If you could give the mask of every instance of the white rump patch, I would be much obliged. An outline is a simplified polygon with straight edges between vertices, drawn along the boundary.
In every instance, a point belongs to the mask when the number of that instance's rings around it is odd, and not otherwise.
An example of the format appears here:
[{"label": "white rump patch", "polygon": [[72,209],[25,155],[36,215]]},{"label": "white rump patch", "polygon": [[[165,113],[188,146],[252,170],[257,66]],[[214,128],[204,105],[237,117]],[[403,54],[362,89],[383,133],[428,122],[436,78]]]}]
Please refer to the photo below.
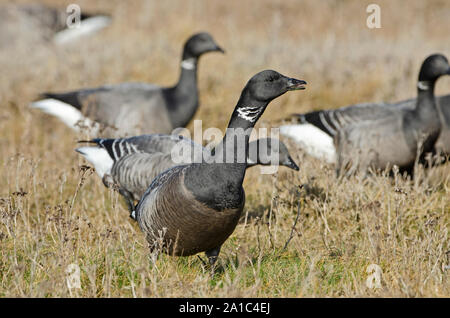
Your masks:
[{"label": "white rump patch", "polygon": [[261,111],[262,110],[258,107],[253,107],[249,106],[251,107],[241,107],[237,108],[238,116],[250,122],[255,122],[259,115]]},{"label": "white rump patch", "polygon": [[108,26],[111,22],[111,18],[106,16],[94,16],[81,21],[79,27],[71,28],[67,28],[55,34],[53,38],[53,42],[59,45],[66,44],[79,38],[80,37],[92,34]]},{"label": "white rump patch", "polygon": [[296,141],[305,152],[312,156],[326,161],[329,163],[336,163],[336,152],[333,141],[333,138],[318,128],[311,124],[299,124],[297,125],[286,125],[280,127],[280,133],[285,136],[289,137]]},{"label": "white rump patch", "polygon": [[106,173],[110,173],[114,162],[108,153],[104,148],[96,147],[80,147],[75,150],[84,156],[86,160],[93,164],[96,171],[98,175],[102,178]]},{"label": "white rump patch", "polygon": [[45,113],[52,115],[58,118],[62,121],[68,126],[77,131],[81,130],[77,124],[81,121],[87,120],[78,109],[69,104],[60,101],[55,99],[46,99],[37,101],[30,104],[30,107],[34,108],[39,109]]},{"label": "white rump patch", "polygon": [[99,128],[99,124],[94,122],[88,118],[84,117],[80,111],[71,105],[55,99],[50,98],[34,102],[30,104],[30,107],[33,108],[39,109],[45,113],[52,115],[58,118],[65,124],[77,132],[79,132],[83,129],[80,128],[87,128],[91,134],[96,134]]}]

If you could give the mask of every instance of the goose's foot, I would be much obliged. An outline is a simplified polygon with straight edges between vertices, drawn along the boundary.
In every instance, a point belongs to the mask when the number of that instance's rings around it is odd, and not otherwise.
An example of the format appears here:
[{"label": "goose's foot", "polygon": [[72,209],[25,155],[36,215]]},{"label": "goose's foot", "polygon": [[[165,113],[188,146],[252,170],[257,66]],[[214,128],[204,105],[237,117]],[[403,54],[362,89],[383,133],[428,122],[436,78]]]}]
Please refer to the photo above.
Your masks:
[{"label": "goose's foot", "polygon": [[198,259],[202,262],[204,268],[206,268],[207,264],[200,255],[197,255]]},{"label": "goose's foot", "polygon": [[208,258],[209,264],[211,268],[211,272],[214,273],[215,269],[216,262],[218,258],[218,256],[220,252],[221,246],[218,247],[210,250],[205,252],[205,253]]}]

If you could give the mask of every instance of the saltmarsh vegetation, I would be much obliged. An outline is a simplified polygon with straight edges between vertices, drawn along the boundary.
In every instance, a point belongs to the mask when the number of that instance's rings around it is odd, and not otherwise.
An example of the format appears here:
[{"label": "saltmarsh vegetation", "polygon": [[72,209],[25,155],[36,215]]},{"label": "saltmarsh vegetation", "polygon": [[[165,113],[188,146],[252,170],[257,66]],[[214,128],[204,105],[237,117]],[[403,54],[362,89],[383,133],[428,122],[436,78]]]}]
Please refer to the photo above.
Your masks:
[{"label": "saltmarsh vegetation", "polygon": [[[200,4],[195,1],[142,2],[79,1],[81,8],[105,10],[114,15],[115,23],[94,38],[85,39],[82,46],[69,46],[57,49],[44,46],[7,48],[0,53],[3,77],[0,81],[0,296],[171,297],[250,297],[355,296],[446,297],[450,295],[449,273],[450,165],[429,169],[418,167],[416,180],[411,181],[399,176],[389,178],[383,175],[336,180],[333,167],[305,155],[292,143],[286,142],[301,170],[297,172],[281,167],[275,175],[260,175],[258,166],[248,170],[244,185],[248,200],[240,223],[222,249],[216,271],[213,275],[197,257],[174,257],[150,253],[143,234],[130,218],[119,195],[105,188],[82,159],[74,151],[76,141],[88,137],[75,134],[57,120],[27,108],[27,103],[44,90],[61,90],[127,81],[145,81],[169,85],[175,81],[181,44],[191,33],[202,30],[210,32],[226,49],[227,55],[204,59],[200,68],[200,107],[195,118],[203,120],[203,127],[225,128],[239,93],[249,76],[269,67],[306,80],[309,88],[303,93],[283,96],[266,111],[258,127],[274,126],[289,113],[336,107],[358,102],[386,100],[394,101],[415,96],[416,73],[424,57],[437,51],[450,56],[450,48],[443,25],[448,22],[449,4],[441,1],[380,1],[382,29],[369,29],[365,26],[367,5],[359,1],[285,1],[278,3],[263,1],[210,1]],[[81,288],[68,289],[66,270],[71,263],[79,265]],[[380,288],[368,288],[368,267],[377,264],[382,270]],[[449,93],[449,78],[438,82],[437,94]],[[165,29],[158,28],[164,16]]]}]

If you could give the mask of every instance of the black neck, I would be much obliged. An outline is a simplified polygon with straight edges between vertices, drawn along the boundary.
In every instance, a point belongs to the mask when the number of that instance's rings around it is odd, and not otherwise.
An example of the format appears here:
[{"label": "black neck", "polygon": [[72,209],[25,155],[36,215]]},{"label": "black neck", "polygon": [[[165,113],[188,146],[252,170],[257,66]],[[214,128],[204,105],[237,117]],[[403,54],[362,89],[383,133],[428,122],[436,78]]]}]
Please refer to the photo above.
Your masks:
[{"label": "black neck", "polygon": [[415,112],[420,118],[425,119],[434,118],[437,114],[434,92],[435,80],[427,80],[419,78],[417,86],[417,101],[416,105]]},{"label": "black neck", "polygon": [[268,102],[264,102],[256,101],[248,96],[244,90],[231,117],[224,137],[220,144],[215,149],[216,162],[224,162],[235,166],[234,169],[238,166],[243,175],[247,166],[247,159],[249,151],[249,140],[251,132],[257,121],[264,111],[267,106]]},{"label": "black neck", "polygon": [[199,100],[197,84],[197,65],[198,59],[194,57],[189,57],[191,58],[182,59],[181,64],[181,73],[177,84],[173,87],[166,90],[165,96],[168,101],[169,109],[169,115],[173,128],[181,127],[185,127],[190,121],[195,114],[199,104]]}]

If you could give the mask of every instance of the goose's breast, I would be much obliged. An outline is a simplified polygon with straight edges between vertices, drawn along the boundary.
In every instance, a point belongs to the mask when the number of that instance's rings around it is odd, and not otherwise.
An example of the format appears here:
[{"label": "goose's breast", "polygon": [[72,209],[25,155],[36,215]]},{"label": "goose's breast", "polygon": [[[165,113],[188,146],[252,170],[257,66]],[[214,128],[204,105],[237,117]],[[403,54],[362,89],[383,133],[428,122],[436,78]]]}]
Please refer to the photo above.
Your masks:
[{"label": "goose's breast", "polygon": [[140,204],[141,208],[138,215],[138,221],[142,229],[146,234],[150,245],[158,245],[162,240],[166,248],[165,252],[175,255],[191,255],[221,246],[234,230],[237,224],[243,208],[244,202],[237,208],[220,211],[213,210],[195,199],[194,197],[184,185],[182,173],[175,173],[163,183],[146,192]]}]

